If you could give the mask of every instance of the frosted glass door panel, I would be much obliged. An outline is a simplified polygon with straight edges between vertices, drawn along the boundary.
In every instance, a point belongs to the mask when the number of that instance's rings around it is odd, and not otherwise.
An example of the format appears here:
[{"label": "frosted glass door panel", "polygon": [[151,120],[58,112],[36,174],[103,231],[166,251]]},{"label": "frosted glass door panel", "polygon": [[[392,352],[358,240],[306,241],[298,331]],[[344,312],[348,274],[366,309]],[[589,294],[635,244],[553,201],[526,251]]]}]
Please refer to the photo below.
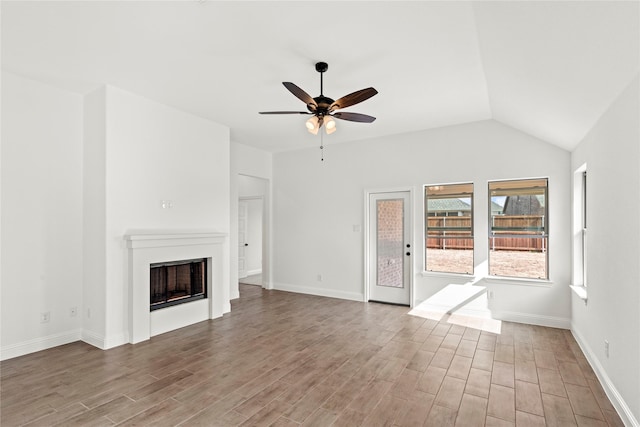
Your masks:
[{"label": "frosted glass door panel", "polygon": [[393,200],[377,200],[377,285],[391,287],[403,287],[404,257],[403,249],[404,239],[404,201],[401,199]]},{"label": "frosted glass door panel", "polygon": [[412,264],[411,259],[411,195],[409,191],[392,191],[392,192],[369,193],[368,218],[368,247],[367,266],[368,276],[366,281],[367,285],[367,300],[404,305],[410,305]]}]

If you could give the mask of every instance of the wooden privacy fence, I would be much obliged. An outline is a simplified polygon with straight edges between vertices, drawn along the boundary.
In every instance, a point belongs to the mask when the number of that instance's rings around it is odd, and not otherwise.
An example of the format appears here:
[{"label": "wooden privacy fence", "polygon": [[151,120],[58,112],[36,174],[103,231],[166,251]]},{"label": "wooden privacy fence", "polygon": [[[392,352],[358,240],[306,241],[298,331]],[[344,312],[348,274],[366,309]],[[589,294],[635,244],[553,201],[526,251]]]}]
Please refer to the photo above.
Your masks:
[{"label": "wooden privacy fence", "polygon": [[[510,250],[544,252],[547,246],[544,232],[544,215],[502,215],[492,217],[492,227],[490,239],[491,250]],[[473,242],[470,217],[427,217],[428,232],[427,241],[427,248],[438,249],[455,249],[468,250],[473,249]]]},{"label": "wooden privacy fence", "polygon": [[432,217],[427,217],[427,226],[428,230],[427,245],[428,248],[443,249],[473,249],[473,243],[471,217],[465,216],[434,216]]}]

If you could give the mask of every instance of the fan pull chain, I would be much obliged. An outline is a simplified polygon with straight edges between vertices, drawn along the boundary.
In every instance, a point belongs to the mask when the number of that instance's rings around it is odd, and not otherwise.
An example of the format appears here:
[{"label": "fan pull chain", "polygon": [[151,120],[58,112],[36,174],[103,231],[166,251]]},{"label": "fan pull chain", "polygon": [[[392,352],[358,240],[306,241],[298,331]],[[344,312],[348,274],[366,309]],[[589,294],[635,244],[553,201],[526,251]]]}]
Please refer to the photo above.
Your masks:
[{"label": "fan pull chain", "polygon": [[321,153],[321,160],[323,163],[324,159],[324,150],[323,139],[323,135],[322,131],[320,132],[321,138],[321,143],[320,147]]}]

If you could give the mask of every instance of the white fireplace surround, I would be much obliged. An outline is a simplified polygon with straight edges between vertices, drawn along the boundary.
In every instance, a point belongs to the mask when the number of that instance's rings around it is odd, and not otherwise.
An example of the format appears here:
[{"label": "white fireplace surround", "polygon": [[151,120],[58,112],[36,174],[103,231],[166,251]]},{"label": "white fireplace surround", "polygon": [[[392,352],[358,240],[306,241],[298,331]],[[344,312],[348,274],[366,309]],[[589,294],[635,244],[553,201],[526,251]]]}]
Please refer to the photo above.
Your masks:
[{"label": "white fireplace surround", "polygon": [[[217,318],[223,316],[223,270],[225,233],[209,232],[177,232],[173,231],[159,232],[131,232],[124,236],[127,244],[128,252],[129,321],[129,341],[133,344],[147,340],[153,336],[209,319]],[[207,258],[207,298],[157,310],[150,312],[150,265],[154,263],[176,261],[197,258]]]}]

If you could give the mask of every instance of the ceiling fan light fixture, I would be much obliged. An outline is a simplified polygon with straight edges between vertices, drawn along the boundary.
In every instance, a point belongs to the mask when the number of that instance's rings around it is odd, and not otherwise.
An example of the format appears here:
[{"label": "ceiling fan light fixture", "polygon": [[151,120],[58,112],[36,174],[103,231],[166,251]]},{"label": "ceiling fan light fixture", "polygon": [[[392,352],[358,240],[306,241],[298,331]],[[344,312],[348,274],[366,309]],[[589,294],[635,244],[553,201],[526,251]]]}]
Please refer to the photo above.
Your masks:
[{"label": "ceiling fan light fixture", "polygon": [[314,116],[307,120],[305,124],[308,131],[309,132],[315,135],[318,133],[319,129],[319,120],[317,116]]},{"label": "ceiling fan light fixture", "polygon": [[323,95],[323,74],[328,68],[328,64],[324,62],[318,62],[316,65],[316,71],[320,73],[320,95],[314,98],[306,92],[293,83],[289,82],[282,82],[286,89],[299,99],[305,103],[308,111],[274,111],[260,112],[260,114],[294,114],[313,115],[306,121],[305,125],[309,133],[317,135],[321,127],[324,125],[328,135],[333,133],[337,130],[334,118],[353,122],[370,123],[374,121],[375,117],[357,113],[336,111],[362,102],[370,98],[378,93],[373,87],[366,88],[349,94],[334,101],[333,99]]},{"label": "ceiling fan light fixture", "polygon": [[325,127],[327,135],[334,133],[336,130],[336,124],[335,120],[331,117],[327,117],[324,122]]}]

